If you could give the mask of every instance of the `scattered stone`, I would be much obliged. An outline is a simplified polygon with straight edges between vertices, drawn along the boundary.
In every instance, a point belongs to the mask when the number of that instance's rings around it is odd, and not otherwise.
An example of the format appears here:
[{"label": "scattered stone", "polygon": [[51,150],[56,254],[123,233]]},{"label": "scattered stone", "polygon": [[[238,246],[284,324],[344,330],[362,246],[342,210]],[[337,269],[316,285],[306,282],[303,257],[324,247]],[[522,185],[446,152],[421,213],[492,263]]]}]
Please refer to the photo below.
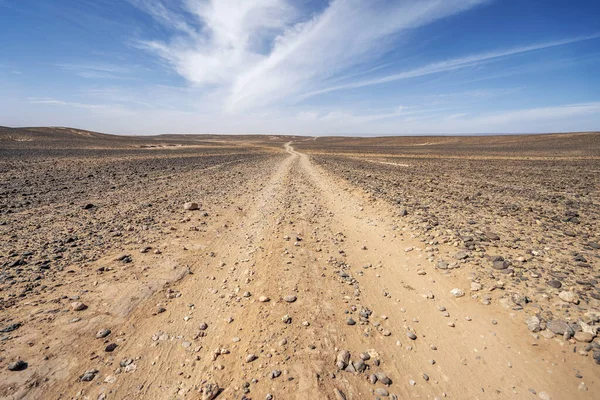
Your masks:
[{"label": "scattered stone", "polygon": [[247,355],[245,359],[246,363],[249,363],[257,359],[258,357],[254,354],[251,354]]},{"label": "scattered stone", "polygon": [[526,319],[526,323],[529,330],[529,331],[534,332],[539,332],[541,329],[541,323],[540,319],[536,316],[531,316]]},{"label": "scattered stone", "polygon": [[462,297],[465,295],[464,291],[458,288],[453,288],[450,293],[455,297],[457,298]]},{"label": "scattered stone", "polygon": [[508,268],[509,266],[509,265],[508,261],[502,260],[496,260],[498,261],[494,261],[492,265],[492,268],[496,270],[504,270]]},{"label": "scattered stone", "polygon": [[16,360],[18,361],[8,364],[8,370],[11,371],[21,371],[27,369],[28,365],[28,363],[22,360]]},{"label": "scattered stone", "polygon": [[387,397],[389,396],[389,393],[387,389],[383,388],[377,388],[375,391],[376,394],[380,396]]},{"label": "scattered stone", "polygon": [[72,302],[71,305],[72,310],[77,311],[82,311],[88,308],[84,303],[80,302]]},{"label": "scattered stone", "polygon": [[417,339],[417,335],[413,332],[411,331],[407,331],[407,337],[412,340],[416,340]]},{"label": "scattered stone", "polygon": [[572,328],[564,321],[556,319],[552,320],[551,320],[546,323],[547,329],[554,333],[554,334],[563,335],[566,333],[568,333],[572,335],[574,333]]},{"label": "scattered stone", "polygon": [[16,323],[12,324],[7,326],[7,327],[0,329],[0,333],[7,333],[12,332],[21,327],[23,325],[20,323]]},{"label": "scattered stone", "polygon": [[458,260],[462,260],[468,258],[468,254],[467,253],[463,251],[458,251],[454,256],[454,258]]},{"label": "scattered stone", "polygon": [[378,372],[374,375],[376,375],[378,381],[387,386],[391,385],[392,384],[392,380],[384,373],[382,372]]},{"label": "scattered stone", "polygon": [[191,211],[200,209],[198,203],[192,202],[186,202],[188,203],[184,203],[184,210]]},{"label": "scattered stone", "polygon": [[342,350],[338,352],[336,359],[336,365],[338,369],[343,370],[348,366],[350,359],[350,355],[349,351],[345,350]]},{"label": "scattered stone", "polygon": [[298,298],[294,295],[288,295],[284,297],[283,296],[284,301],[289,302],[287,303],[292,303],[296,301],[297,299]]},{"label": "scattered stone", "polygon": [[111,331],[112,330],[104,328],[106,329],[102,329],[97,332],[96,337],[98,339],[104,338],[108,336],[111,332]]},{"label": "scattered stone", "polygon": [[260,297],[259,298],[259,302],[269,302],[270,300],[270,298],[266,296],[262,296]]},{"label": "scattered stone", "polygon": [[202,400],[212,400],[214,399],[220,394],[221,390],[217,384],[208,382],[210,383],[206,383],[202,389]]},{"label": "scattered stone", "polygon": [[79,380],[85,382],[87,382],[93,380],[95,376],[99,371],[95,369],[94,369],[86,371],[83,375],[80,376]]},{"label": "scattered stone", "polygon": [[548,286],[558,289],[562,287],[562,283],[560,281],[556,280],[551,280],[547,282]]},{"label": "scattered stone", "polygon": [[105,352],[111,352],[115,350],[118,347],[117,344],[113,343],[109,344],[105,347]]},{"label": "scattered stone", "polygon": [[579,342],[591,343],[595,336],[592,334],[588,332],[585,332],[581,331],[575,333],[574,338]]},{"label": "scattered stone", "polygon": [[347,325],[348,325],[352,326],[356,324],[356,322],[350,317],[348,317],[346,321]]},{"label": "scattered stone", "polygon": [[578,304],[579,304],[579,300],[578,296],[574,293],[570,291],[561,291],[559,294],[559,298],[564,301],[569,303]]}]

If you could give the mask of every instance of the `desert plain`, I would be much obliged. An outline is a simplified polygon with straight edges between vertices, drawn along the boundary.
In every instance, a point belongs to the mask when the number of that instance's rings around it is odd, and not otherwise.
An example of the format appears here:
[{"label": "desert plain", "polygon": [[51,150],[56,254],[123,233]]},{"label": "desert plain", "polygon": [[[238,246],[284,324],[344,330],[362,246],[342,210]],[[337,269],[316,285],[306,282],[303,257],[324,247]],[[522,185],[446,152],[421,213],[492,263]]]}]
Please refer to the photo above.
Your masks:
[{"label": "desert plain", "polygon": [[7,399],[480,399],[593,399],[600,389],[600,133],[498,136],[349,138],[272,135],[166,135],[137,137],[115,136],[67,128],[0,128],[0,397]]}]

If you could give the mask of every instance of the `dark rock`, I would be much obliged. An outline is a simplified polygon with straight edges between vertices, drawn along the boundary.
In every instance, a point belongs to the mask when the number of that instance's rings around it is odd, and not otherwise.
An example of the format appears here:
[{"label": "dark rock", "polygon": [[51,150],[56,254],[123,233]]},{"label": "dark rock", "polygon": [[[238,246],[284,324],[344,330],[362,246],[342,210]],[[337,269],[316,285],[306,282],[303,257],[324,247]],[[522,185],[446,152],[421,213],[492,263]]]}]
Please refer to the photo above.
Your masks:
[{"label": "dark rock", "polygon": [[562,283],[560,281],[556,280],[551,280],[547,282],[548,286],[558,289],[562,287]]},{"label": "dark rock", "polygon": [[0,333],[8,333],[14,331],[22,326],[22,324],[20,323],[16,323],[12,324],[7,326],[7,327],[0,329]]},{"label": "dark rock", "polygon": [[11,362],[8,366],[8,370],[13,371],[21,371],[27,369],[28,365],[28,363],[24,361],[20,360],[17,361],[12,363]]},{"label": "dark rock", "polygon": [[547,329],[558,335],[563,335],[566,333],[573,335],[574,333],[573,329],[564,321],[556,319],[547,322],[546,325]]}]

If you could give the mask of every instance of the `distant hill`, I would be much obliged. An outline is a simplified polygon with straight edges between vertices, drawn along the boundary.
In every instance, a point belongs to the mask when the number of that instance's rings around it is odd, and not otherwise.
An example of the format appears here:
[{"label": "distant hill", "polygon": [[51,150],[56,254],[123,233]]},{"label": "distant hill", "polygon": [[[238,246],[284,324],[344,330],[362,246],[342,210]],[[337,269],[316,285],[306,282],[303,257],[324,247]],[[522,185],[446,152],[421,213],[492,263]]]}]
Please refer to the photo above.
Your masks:
[{"label": "distant hill", "polygon": [[298,145],[298,149],[314,152],[341,153],[348,153],[389,154],[413,156],[437,155],[442,156],[477,156],[510,155],[548,157],[564,156],[573,157],[595,157],[600,158],[600,132],[580,132],[573,133],[536,134],[518,135],[456,136],[404,136],[363,138],[341,137],[322,137],[310,142],[306,141]]},{"label": "distant hill", "polygon": [[286,142],[292,141],[297,149],[310,152],[373,154],[389,154],[413,156],[456,156],[479,155],[483,156],[506,155],[549,157],[591,157],[600,158],[600,132],[589,132],[515,135],[457,136],[397,136],[375,137],[316,137],[277,135],[170,134],[149,136],[136,136],[114,135],[65,127],[30,127],[18,128],[0,127],[0,146],[12,148],[128,148],[178,146],[231,146],[237,143],[242,144],[255,143],[264,146],[280,147]]}]

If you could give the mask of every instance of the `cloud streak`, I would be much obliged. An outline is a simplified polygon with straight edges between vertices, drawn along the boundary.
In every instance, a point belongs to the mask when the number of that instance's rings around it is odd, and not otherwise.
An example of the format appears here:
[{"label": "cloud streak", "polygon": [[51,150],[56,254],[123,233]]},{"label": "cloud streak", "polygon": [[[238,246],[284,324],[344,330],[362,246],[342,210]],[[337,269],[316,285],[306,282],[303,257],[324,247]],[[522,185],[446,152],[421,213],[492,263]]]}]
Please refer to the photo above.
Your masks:
[{"label": "cloud streak", "polygon": [[413,78],[460,69],[476,66],[498,59],[539,50],[565,45],[588,40],[600,38],[600,34],[593,35],[548,42],[508,49],[482,53],[448,60],[434,63],[408,71],[376,78],[353,82],[345,84],[329,87],[311,92],[305,93],[301,98],[306,98],[317,95],[339,90],[360,88],[373,85],[377,85],[400,80]]},{"label": "cloud streak", "polygon": [[187,13],[195,19],[197,27],[179,28],[185,19],[180,14],[179,19],[161,3],[151,7],[147,1],[136,1],[137,5],[161,22],[169,21],[178,31],[167,41],[143,41],[139,45],[156,54],[168,62],[176,72],[193,84],[203,87],[217,87],[224,92],[224,108],[231,112],[237,112],[273,104],[310,90],[317,93],[327,80],[364,63],[368,59],[376,59],[393,45],[395,39],[417,28],[488,2],[488,0],[401,0],[397,1],[375,0],[332,0],[324,10],[315,14],[297,8],[292,0],[259,0],[243,2],[236,0],[186,0],[183,5]]}]

